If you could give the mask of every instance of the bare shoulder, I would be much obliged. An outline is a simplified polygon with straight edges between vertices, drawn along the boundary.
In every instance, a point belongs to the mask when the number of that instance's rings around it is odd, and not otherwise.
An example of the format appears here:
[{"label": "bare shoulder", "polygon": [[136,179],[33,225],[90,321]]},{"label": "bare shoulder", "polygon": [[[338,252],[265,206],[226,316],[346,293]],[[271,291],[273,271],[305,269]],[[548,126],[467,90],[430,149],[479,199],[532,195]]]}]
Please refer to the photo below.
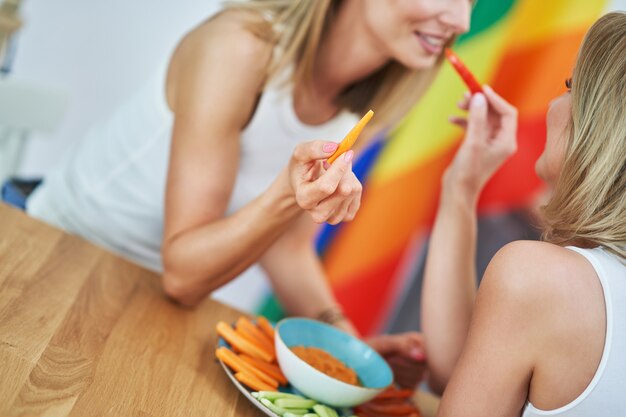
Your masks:
[{"label": "bare shoulder", "polygon": [[264,81],[273,51],[273,45],[255,34],[249,29],[252,24],[259,23],[262,18],[255,13],[236,10],[227,10],[206,21],[188,33],[180,42],[171,58],[168,73],[168,100],[171,104],[176,102],[175,97],[181,81],[189,85],[189,80],[195,80],[194,91],[212,81],[228,79],[234,81],[236,89],[247,95],[260,89]]},{"label": "bare shoulder", "polygon": [[490,263],[485,273],[485,284],[498,287],[503,291],[508,291],[534,298],[544,302],[546,297],[554,300],[564,298],[583,296],[590,287],[597,288],[599,283],[594,270],[590,263],[580,254],[560,246],[545,242],[535,241],[517,241],[506,245],[498,251]]},{"label": "bare shoulder", "polygon": [[250,63],[266,56],[272,49],[272,45],[255,34],[249,29],[250,25],[257,24],[262,21],[262,17],[256,13],[238,10],[227,10],[202,23],[184,37],[179,46],[180,50],[192,49],[196,52],[210,51],[217,48],[220,52],[246,60]]},{"label": "bare shoulder", "polygon": [[511,280],[519,280],[518,285],[536,287],[549,288],[553,286],[560,287],[565,284],[571,284],[574,280],[594,278],[595,273],[591,265],[582,255],[569,249],[550,243],[538,241],[516,241],[506,245],[496,253],[489,265],[487,273],[498,276],[505,275],[511,277]]},{"label": "bare shoulder", "polygon": [[571,250],[550,243],[533,241],[518,241],[506,245],[494,256],[486,271],[479,293],[489,301],[497,300],[496,304],[510,311],[511,316],[521,325],[533,325],[545,335],[560,334],[565,342],[578,337],[582,328],[588,327],[591,331],[603,317],[604,307],[602,288],[594,269],[584,256]]}]

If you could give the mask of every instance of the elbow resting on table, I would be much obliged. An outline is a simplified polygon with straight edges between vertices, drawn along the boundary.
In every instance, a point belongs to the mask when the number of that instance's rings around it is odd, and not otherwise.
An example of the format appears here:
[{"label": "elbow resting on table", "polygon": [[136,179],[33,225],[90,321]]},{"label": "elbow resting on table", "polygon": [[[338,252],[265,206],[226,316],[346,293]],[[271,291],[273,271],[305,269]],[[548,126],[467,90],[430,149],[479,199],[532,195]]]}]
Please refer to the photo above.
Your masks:
[{"label": "elbow resting on table", "polygon": [[165,294],[171,299],[184,306],[193,307],[199,304],[202,299],[197,296],[186,282],[174,274],[165,271],[162,276],[162,283]]},{"label": "elbow resting on table", "polygon": [[183,306],[192,307],[197,306],[205,297],[205,296],[216,288],[211,288],[206,291],[199,291],[197,282],[192,276],[190,272],[180,268],[181,263],[177,261],[175,253],[172,247],[166,242],[162,249],[162,253],[163,271],[161,280],[164,292],[169,298]]}]

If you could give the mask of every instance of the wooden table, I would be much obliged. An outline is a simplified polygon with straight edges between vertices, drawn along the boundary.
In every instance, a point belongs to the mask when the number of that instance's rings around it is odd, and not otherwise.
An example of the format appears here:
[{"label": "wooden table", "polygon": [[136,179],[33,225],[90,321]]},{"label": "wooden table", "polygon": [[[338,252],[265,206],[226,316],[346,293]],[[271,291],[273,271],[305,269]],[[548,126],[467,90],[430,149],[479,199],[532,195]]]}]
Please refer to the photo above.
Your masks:
[{"label": "wooden table", "polygon": [[[214,358],[215,325],[218,320],[233,321],[242,313],[209,299],[195,309],[184,309],[168,301],[162,292],[158,276],[80,239],[39,222],[0,202],[0,416],[71,416],[170,417],[183,416],[258,417],[262,415],[230,382]],[[425,405],[428,409],[433,399],[427,397]]]}]

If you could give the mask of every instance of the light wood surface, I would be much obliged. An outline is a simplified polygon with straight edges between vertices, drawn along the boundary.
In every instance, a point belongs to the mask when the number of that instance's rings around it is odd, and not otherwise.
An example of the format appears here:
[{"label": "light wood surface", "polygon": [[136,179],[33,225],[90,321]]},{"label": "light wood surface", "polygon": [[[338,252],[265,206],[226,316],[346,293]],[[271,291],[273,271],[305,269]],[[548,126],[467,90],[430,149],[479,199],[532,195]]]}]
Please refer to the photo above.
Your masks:
[{"label": "light wood surface", "polygon": [[[178,416],[257,416],[263,415],[230,382],[214,358],[215,326],[218,320],[233,321],[242,313],[211,300],[192,310],[179,307],[167,300],[161,289],[158,276],[75,237],[43,224],[0,202],[0,416],[70,416],[74,417],[103,416],[137,417]],[[433,399],[426,395],[426,406]]]}]

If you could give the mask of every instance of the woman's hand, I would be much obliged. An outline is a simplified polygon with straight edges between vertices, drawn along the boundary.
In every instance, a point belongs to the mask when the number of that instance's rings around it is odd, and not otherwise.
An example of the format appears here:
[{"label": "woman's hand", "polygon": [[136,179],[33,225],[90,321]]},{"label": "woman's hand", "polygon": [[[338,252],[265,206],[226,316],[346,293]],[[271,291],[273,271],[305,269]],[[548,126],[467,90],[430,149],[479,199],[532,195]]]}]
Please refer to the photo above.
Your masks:
[{"label": "woman's hand", "polygon": [[457,105],[464,110],[469,110],[468,118],[451,117],[450,121],[467,130],[465,138],[444,176],[443,188],[453,192],[466,192],[471,198],[477,198],[486,183],[507,158],[516,152],[517,122],[517,110],[496,93],[488,86],[483,87],[484,94],[478,93],[471,96],[467,93],[462,101]]},{"label": "woman's hand", "polygon": [[316,223],[326,222],[332,224],[353,220],[360,206],[362,186],[352,171],[352,159],[355,152],[349,151],[342,155],[330,167],[325,161],[339,146],[335,142],[313,141],[299,144],[294,151],[288,167],[289,180],[298,206],[307,211]]},{"label": "woman's hand", "polygon": [[395,382],[403,388],[415,389],[423,379],[426,368],[426,360],[423,337],[420,333],[414,332],[407,332],[398,334],[388,334],[375,336],[367,340],[367,343],[379,353],[389,364],[393,370]]}]

